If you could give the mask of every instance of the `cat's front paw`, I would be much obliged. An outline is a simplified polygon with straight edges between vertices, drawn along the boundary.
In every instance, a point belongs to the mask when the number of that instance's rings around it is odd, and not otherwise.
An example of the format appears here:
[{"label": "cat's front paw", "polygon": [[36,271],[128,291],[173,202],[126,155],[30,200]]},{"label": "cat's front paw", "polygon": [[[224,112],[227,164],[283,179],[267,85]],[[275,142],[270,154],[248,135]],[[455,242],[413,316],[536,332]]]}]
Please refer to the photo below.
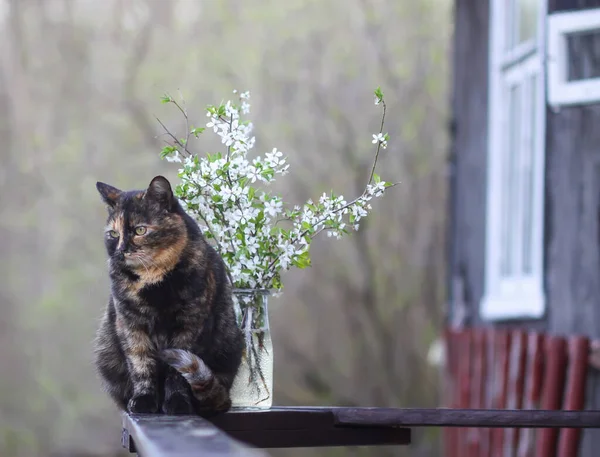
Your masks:
[{"label": "cat's front paw", "polygon": [[128,403],[128,411],[133,414],[138,413],[157,413],[159,409],[158,399],[156,395],[151,393],[146,393],[137,395],[131,398]]},{"label": "cat's front paw", "polygon": [[168,397],[164,400],[162,407],[163,412],[168,415],[194,415],[194,410],[190,396],[184,393],[180,392],[174,392]]}]

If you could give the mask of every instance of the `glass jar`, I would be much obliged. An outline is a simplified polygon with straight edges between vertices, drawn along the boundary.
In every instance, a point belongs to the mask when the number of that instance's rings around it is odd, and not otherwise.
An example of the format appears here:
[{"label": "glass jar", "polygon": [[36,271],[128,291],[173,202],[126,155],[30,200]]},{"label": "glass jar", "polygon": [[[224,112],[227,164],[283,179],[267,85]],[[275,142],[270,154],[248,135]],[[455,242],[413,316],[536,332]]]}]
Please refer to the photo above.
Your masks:
[{"label": "glass jar", "polygon": [[268,299],[271,290],[263,289],[234,289],[233,292],[237,321],[244,334],[245,348],[241,364],[231,390],[232,408],[246,408],[268,409],[272,406],[273,386],[273,348],[269,326],[268,311]]}]

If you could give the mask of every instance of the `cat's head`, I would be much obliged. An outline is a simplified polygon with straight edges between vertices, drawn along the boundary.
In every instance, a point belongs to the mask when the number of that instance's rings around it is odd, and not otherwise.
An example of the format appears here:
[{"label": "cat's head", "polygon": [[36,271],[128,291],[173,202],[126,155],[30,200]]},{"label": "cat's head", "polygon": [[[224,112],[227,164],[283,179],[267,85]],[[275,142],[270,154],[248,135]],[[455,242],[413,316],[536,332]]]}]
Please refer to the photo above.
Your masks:
[{"label": "cat's head", "polygon": [[171,270],[178,262],[187,244],[187,231],[181,208],[173,194],[169,181],[161,176],[156,176],[150,183],[147,189],[142,191],[123,191],[102,182],[95,184],[108,210],[108,217],[105,229],[105,243],[111,265],[143,274],[163,274]]}]

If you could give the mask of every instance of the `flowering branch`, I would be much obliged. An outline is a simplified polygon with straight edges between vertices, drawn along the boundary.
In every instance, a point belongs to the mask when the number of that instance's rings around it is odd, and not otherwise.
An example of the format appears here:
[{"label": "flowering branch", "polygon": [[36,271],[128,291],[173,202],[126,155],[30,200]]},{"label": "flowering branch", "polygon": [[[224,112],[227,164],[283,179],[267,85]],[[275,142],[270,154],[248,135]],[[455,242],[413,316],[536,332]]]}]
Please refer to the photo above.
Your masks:
[{"label": "flowering branch", "polygon": [[[217,106],[209,105],[206,113],[210,119],[206,126],[219,136],[227,153],[208,153],[203,157],[190,153],[188,143],[192,136],[198,138],[205,128],[190,128],[187,111],[169,95],[162,98],[163,103],[173,103],[185,118],[187,138],[179,139],[159,120],[168,137],[172,140],[162,149],[161,156],[168,161],[181,163],[182,167],[179,171],[180,183],[176,188],[176,193],[187,211],[198,220],[207,238],[215,241],[216,248],[226,263],[235,288],[282,289],[280,273],[292,267],[305,268],[310,265],[309,247],[312,240],[322,232],[339,239],[351,229],[358,230],[360,221],[372,208],[369,202],[372,198],[381,196],[386,189],[395,185],[381,180],[375,172],[381,148],[386,149],[389,137],[383,130],[385,121],[386,105],[379,87],[375,91],[375,104],[383,107],[382,117],[379,132],[373,135],[373,142],[377,147],[368,182],[360,196],[347,203],[342,196],[323,194],[316,203],[310,200],[301,207],[297,206],[286,210],[282,198],[265,190],[277,177],[289,173],[289,167],[283,154],[275,148],[250,162],[246,154],[254,147],[255,139],[251,134],[253,127],[251,122],[242,120],[241,115],[250,112],[249,92],[240,93],[238,104],[228,101]],[[292,227],[284,228],[280,223],[286,223]]]}]

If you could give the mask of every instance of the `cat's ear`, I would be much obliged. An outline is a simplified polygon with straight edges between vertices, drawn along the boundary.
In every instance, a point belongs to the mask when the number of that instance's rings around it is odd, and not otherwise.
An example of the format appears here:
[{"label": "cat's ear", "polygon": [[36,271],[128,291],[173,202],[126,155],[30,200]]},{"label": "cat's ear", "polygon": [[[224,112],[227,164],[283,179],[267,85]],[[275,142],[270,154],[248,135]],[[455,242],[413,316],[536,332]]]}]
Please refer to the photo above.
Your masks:
[{"label": "cat's ear", "polygon": [[161,208],[170,211],[173,206],[174,197],[170,183],[164,176],[156,176],[151,181],[145,193],[143,198],[148,201],[159,206]]},{"label": "cat's ear", "polygon": [[105,204],[107,204],[109,208],[114,208],[122,192],[122,191],[114,187],[107,184],[101,182],[97,182],[96,187],[101,196],[101,197]]}]

